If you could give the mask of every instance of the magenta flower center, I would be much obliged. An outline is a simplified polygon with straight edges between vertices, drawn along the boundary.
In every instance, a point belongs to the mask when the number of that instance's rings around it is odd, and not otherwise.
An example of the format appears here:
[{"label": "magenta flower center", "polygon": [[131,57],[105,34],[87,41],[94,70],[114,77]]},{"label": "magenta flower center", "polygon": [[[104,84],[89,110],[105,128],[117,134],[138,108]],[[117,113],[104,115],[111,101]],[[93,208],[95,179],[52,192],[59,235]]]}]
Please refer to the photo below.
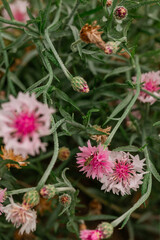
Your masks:
[{"label": "magenta flower center", "polygon": [[158,88],[156,81],[150,80],[144,84],[144,87],[147,91],[154,92],[158,91],[160,88],[159,86]]},{"label": "magenta flower center", "polygon": [[14,128],[16,128],[18,134],[22,136],[25,136],[34,132],[37,128],[36,118],[35,117],[33,113],[29,114],[30,113],[22,113],[17,116],[16,117],[15,121],[14,122]]},{"label": "magenta flower center", "polygon": [[116,178],[116,179],[123,180],[127,180],[129,176],[133,174],[133,166],[132,164],[125,161],[117,161],[117,163],[115,165],[114,174]]},{"label": "magenta flower center", "polygon": [[24,22],[25,18],[24,13],[23,13],[18,10],[14,13],[14,16],[15,20],[22,22]]}]

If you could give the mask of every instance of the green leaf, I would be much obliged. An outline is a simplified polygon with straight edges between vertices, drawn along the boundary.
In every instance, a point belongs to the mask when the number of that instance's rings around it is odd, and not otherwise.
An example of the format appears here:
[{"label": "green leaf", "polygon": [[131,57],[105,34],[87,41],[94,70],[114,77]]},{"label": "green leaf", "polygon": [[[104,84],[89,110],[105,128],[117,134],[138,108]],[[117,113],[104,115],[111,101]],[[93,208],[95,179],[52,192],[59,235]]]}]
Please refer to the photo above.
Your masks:
[{"label": "green leaf", "polygon": [[160,121],[158,121],[154,123],[153,126],[159,126],[160,125]]},{"label": "green leaf", "polygon": [[[78,29],[74,26],[70,25],[70,27],[72,31],[75,41],[77,41],[79,38],[79,33]],[[77,43],[77,48],[80,56],[82,59],[82,50],[81,43],[79,43],[78,45]]]},{"label": "green leaf", "polygon": [[113,149],[113,151],[120,151],[133,152],[138,152],[139,150],[139,148],[135,146],[131,145],[127,146],[124,146]]},{"label": "green leaf", "polygon": [[8,0],[2,0],[2,2],[11,19],[12,20],[14,20],[14,16],[13,15],[10,7],[8,2],[6,1]]},{"label": "green leaf", "polygon": [[106,75],[105,75],[104,79],[105,81],[108,77],[120,74],[121,73],[129,71],[133,69],[133,67],[132,66],[128,66],[126,67],[122,67],[116,68]]}]

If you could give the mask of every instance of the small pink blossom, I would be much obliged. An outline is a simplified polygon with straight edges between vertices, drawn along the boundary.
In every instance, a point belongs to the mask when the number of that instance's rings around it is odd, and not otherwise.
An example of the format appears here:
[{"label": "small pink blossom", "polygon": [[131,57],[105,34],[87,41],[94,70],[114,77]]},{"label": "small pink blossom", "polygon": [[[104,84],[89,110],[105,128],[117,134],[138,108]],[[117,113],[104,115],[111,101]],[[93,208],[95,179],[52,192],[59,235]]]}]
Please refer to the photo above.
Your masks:
[{"label": "small pink blossom", "polygon": [[140,160],[138,155],[134,156],[129,153],[121,152],[111,152],[110,156],[111,156],[114,165],[113,170],[113,172],[103,176],[103,178],[99,181],[103,184],[101,189],[106,191],[109,192],[112,190],[114,194],[118,194],[118,196],[120,192],[122,196],[126,194],[130,194],[130,190],[133,189],[135,192],[139,187],[139,185],[142,184],[143,175],[146,173],[143,171],[144,163],[145,159],[141,160]]},{"label": "small pink blossom", "polygon": [[[29,21],[29,17],[27,13],[27,7],[29,7],[29,2],[25,0],[15,0],[14,2],[10,3],[10,7],[13,15],[16,21],[24,22],[25,23],[28,19]],[[2,12],[3,17],[9,20],[10,18],[6,10],[4,9]]]},{"label": "small pink blossom", "polygon": [[103,235],[102,231],[96,230],[81,230],[80,232],[80,236],[81,240],[98,240],[103,239]]},{"label": "small pink blossom", "polygon": [[97,147],[95,146],[91,147],[90,139],[87,144],[89,145],[87,146],[80,147],[78,148],[82,151],[81,153],[77,153],[77,164],[79,165],[80,171],[84,171],[84,173],[88,173],[85,175],[88,177],[92,177],[93,179],[97,178],[98,179],[102,178],[104,174],[106,174],[110,172],[112,172],[112,168],[113,164],[110,159],[109,157],[109,153],[110,153],[107,148],[104,148],[100,143]]},{"label": "small pink blossom", "polygon": [[25,232],[28,234],[32,231],[32,232],[36,230],[36,220],[37,216],[36,211],[29,209],[28,209],[24,206],[23,206],[18,203],[19,204],[14,203],[13,199],[11,197],[10,200],[10,204],[4,207],[3,208],[4,214],[5,212],[6,219],[8,222],[12,222],[16,228],[19,228],[21,226],[19,233],[22,234]]},{"label": "small pink blossom", "polygon": [[[141,78],[142,88],[143,89],[148,91],[155,95],[155,96],[160,97],[160,71],[155,72],[151,71],[153,72],[147,72],[149,73],[142,74]],[[142,91],[141,90],[139,97],[138,96],[139,101],[144,102],[142,103],[147,103],[147,102],[151,104],[151,105],[156,102],[156,99],[150,95]],[[133,77],[133,82],[136,83],[136,77]]]},{"label": "small pink blossom", "polygon": [[3,207],[2,203],[4,202],[5,198],[5,193],[7,189],[6,188],[4,189],[0,189],[0,216],[3,212]]},{"label": "small pink blossom", "polygon": [[40,137],[45,136],[50,134],[49,128],[50,126],[50,116],[54,111],[53,109],[49,109],[47,105],[40,102],[36,100],[34,93],[31,96],[27,93],[19,93],[17,98],[10,96],[10,102],[2,104],[2,110],[0,110],[0,137],[3,137],[3,141],[7,150],[13,149],[15,154],[17,155],[21,154],[24,157],[29,154],[32,155],[38,154],[40,149],[45,152],[46,147],[46,143],[42,143]]}]

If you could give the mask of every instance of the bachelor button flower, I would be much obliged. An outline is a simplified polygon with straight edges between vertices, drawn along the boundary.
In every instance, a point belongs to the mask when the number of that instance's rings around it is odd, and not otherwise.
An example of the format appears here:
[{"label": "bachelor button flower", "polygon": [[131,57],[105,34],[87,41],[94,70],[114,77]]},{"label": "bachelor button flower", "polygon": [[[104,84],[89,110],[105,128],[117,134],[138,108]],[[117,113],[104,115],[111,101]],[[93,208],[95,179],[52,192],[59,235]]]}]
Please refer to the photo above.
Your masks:
[{"label": "bachelor button flower", "polygon": [[118,44],[116,42],[112,42],[110,41],[106,43],[105,47],[104,52],[109,55],[117,52],[118,48]]},{"label": "bachelor button flower", "polygon": [[102,232],[103,238],[103,239],[107,239],[110,238],[113,233],[113,227],[110,223],[106,222],[103,222],[97,226],[97,229]]},{"label": "bachelor button flower", "polygon": [[[154,72],[153,71],[141,75],[141,77],[142,89],[146,90],[150,92],[155,95],[155,96],[160,97],[160,71]],[[142,103],[147,103],[147,102],[151,104],[151,105],[156,102],[156,99],[145,92],[141,91],[139,97],[138,96],[139,101],[144,102]],[[136,77],[133,77],[133,82],[136,83]]]},{"label": "bachelor button flower", "polygon": [[113,164],[110,159],[109,154],[110,153],[107,148],[104,148],[100,143],[97,147],[93,146],[92,148],[90,141],[88,141],[88,146],[79,147],[79,148],[82,152],[81,153],[77,153],[77,163],[81,169],[80,170],[80,171],[84,171],[84,173],[88,173],[85,175],[88,177],[92,177],[93,179],[97,178],[98,179],[102,178],[104,174],[107,174],[112,171]]},{"label": "bachelor button flower", "polygon": [[3,207],[2,203],[4,202],[5,198],[5,194],[7,189],[6,188],[4,189],[0,189],[0,216],[3,212]]},{"label": "bachelor button flower", "polygon": [[[5,148],[1,147],[1,150],[3,154],[0,154],[0,157],[4,160],[11,160],[16,162],[14,163],[7,163],[6,166],[10,169],[11,167],[15,167],[15,168],[19,169],[23,166],[27,166],[28,162],[24,161],[28,158],[28,156],[24,158],[20,155],[15,155],[13,151],[14,150],[6,150]],[[17,162],[18,164],[15,163]]]},{"label": "bachelor button flower", "polygon": [[80,232],[80,236],[81,240],[99,240],[104,238],[102,238],[103,236],[102,231],[96,230],[81,230]]},{"label": "bachelor button flower", "polygon": [[134,156],[133,157],[130,153],[126,153],[121,151],[122,152],[112,152],[111,151],[110,156],[114,165],[112,169],[113,169],[113,172],[103,176],[100,181],[103,184],[101,189],[106,191],[109,192],[112,190],[114,194],[118,194],[118,196],[121,192],[122,196],[126,194],[130,194],[130,190],[133,189],[135,192],[139,187],[139,185],[142,184],[143,175],[146,173],[143,170],[144,163],[145,159],[141,160],[140,160],[138,155]]},{"label": "bachelor button flower", "polygon": [[89,92],[89,88],[87,83],[82,77],[76,76],[77,77],[73,77],[71,80],[71,84],[74,90],[78,92],[88,93]]},{"label": "bachelor button flower", "polygon": [[[23,1],[21,0],[15,0],[14,2],[10,3],[10,7],[13,15],[16,21],[24,22],[25,23],[28,19],[29,21],[29,18],[27,12],[27,7],[29,7],[29,2],[24,0]],[[4,9],[2,12],[3,17],[9,20],[10,18],[6,10]]]},{"label": "bachelor button flower", "polygon": [[24,158],[28,154],[33,155],[38,154],[40,150],[45,151],[47,143],[41,143],[40,137],[45,136],[50,134],[49,128],[50,126],[50,116],[54,111],[53,109],[49,109],[47,105],[40,102],[36,100],[34,93],[31,96],[27,93],[19,93],[17,99],[10,95],[10,102],[2,104],[2,110],[0,110],[0,137],[2,137],[5,144],[6,150],[13,149],[15,155],[21,154]]},{"label": "bachelor button flower", "polygon": [[12,222],[16,228],[19,228],[21,226],[19,233],[22,234],[25,232],[28,234],[32,231],[32,232],[36,230],[36,220],[37,216],[36,211],[29,209],[24,206],[23,206],[18,203],[19,204],[14,203],[13,199],[11,197],[10,199],[10,203],[12,203],[8,205],[3,208],[4,214],[5,212],[6,219],[8,222]]},{"label": "bachelor button flower", "polygon": [[125,7],[121,6],[118,6],[114,11],[114,15],[117,20],[123,20],[127,17],[128,13],[128,11]]},{"label": "bachelor button flower", "polygon": [[113,1],[114,0],[107,0],[106,5],[108,7],[110,7],[112,5]]}]

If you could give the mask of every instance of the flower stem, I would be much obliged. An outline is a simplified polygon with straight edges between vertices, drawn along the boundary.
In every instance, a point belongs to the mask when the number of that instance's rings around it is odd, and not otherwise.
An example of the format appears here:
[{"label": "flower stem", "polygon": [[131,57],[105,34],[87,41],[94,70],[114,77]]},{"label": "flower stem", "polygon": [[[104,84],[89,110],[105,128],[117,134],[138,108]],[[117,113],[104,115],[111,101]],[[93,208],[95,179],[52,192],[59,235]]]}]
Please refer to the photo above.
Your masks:
[{"label": "flower stem", "polygon": [[59,187],[61,188],[56,188],[56,193],[58,193],[68,191],[75,192],[75,189],[72,187]]}]

